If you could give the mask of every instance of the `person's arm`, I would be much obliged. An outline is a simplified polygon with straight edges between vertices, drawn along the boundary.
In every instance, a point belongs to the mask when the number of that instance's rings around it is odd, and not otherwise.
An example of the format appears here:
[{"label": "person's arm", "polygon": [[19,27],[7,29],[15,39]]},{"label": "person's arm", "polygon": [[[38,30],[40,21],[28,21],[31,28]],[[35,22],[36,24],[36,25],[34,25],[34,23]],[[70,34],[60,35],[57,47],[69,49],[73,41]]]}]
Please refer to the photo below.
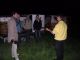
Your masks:
[{"label": "person's arm", "polygon": [[36,27],[36,21],[34,21],[33,24],[33,28],[35,31]]},{"label": "person's arm", "polygon": [[46,30],[50,32],[50,33],[54,35],[54,34],[50,29],[46,28]]},{"label": "person's arm", "polygon": [[41,29],[42,27],[42,20],[41,22]]},{"label": "person's arm", "polygon": [[41,31],[42,28],[42,21],[40,19],[40,24],[39,25]]}]

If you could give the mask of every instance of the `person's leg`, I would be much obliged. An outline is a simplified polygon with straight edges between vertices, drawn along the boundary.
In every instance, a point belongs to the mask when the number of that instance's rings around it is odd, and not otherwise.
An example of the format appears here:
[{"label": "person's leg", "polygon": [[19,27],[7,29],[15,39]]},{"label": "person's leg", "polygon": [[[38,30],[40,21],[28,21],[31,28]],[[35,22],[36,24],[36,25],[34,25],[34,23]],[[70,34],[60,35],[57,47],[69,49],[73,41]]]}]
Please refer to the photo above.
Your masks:
[{"label": "person's leg", "polygon": [[15,60],[19,60],[19,59],[18,55],[15,59]]},{"label": "person's leg", "polygon": [[26,42],[29,42],[30,38],[28,37],[30,37],[30,33],[28,29],[26,32]]},{"label": "person's leg", "polygon": [[15,57],[15,60],[19,60],[19,58],[17,54]]},{"label": "person's leg", "polygon": [[40,37],[40,30],[37,30],[37,40],[39,43]]},{"label": "person's leg", "polygon": [[41,42],[41,31],[39,29],[39,39]]},{"label": "person's leg", "polygon": [[30,41],[31,30],[29,28],[28,33],[28,38]]},{"label": "person's leg", "polygon": [[19,33],[19,43],[21,43],[21,39],[22,35],[21,37],[22,33]]},{"label": "person's leg", "polygon": [[39,29],[37,32],[37,39],[39,43],[41,40],[41,31]]},{"label": "person's leg", "polygon": [[14,54],[15,60],[19,60],[18,54],[19,55],[17,52],[17,49],[14,49]]},{"label": "person's leg", "polygon": [[41,31],[39,29],[39,38],[41,38]]},{"label": "person's leg", "polygon": [[31,29],[29,29],[28,32],[28,37],[30,43],[31,41]]},{"label": "person's leg", "polygon": [[35,38],[37,41],[38,37],[38,31],[36,29],[35,34]]},{"label": "person's leg", "polygon": [[25,34],[26,36],[26,42],[28,42],[28,31],[27,29],[25,33],[27,34]]},{"label": "person's leg", "polygon": [[63,60],[64,52],[64,43],[65,42],[61,41],[62,42],[56,41],[56,46],[55,44],[56,52],[57,60]]},{"label": "person's leg", "polygon": [[21,33],[18,33],[18,44],[17,44],[19,48],[21,41]]},{"label": "person's leg", "polygon": [[[11,54],[13,59],[14,58],[14,49],[13,49],[13,45],[11,46]],[[13,44],[13,43],[12,43]]]}]

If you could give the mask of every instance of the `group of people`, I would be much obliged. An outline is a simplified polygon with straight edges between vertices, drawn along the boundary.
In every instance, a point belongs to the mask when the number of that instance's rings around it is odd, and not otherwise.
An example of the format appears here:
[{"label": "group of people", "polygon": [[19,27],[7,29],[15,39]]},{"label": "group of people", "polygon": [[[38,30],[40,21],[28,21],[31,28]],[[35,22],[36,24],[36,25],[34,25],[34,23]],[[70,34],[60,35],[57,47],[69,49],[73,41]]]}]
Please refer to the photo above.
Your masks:
[{"label": "group of people", "polygon": [[[17,52],[17,45],[19,48],[21,41],[22,33],[26,34],[24,35],[26,39],[26,41],[29,41],[30,40],[30,36],[32,27],[32,22],[29,17],[28,15],[27,18],[23,21],[24,22],[20,21],[20,14],[17,12],[13,12],[12,15],[11,19],[8,21],[8,42],[11,43],[12,43],[12,58],[16,60],[19,60],[18,54],[19,55]],[[33,27],[35,31],[35,37],[37,41],[38,39],[39,37],[40,39],[40,31],[42,26],[42,22],[40,17],[39,19],[39,15],[37,15],[33,25]]]},{"label": "group of people", "polygon": [[[19,55],[17,52],[17,47],[19,47],[19,45],[21,42],[21,32],[24,30],[26,34],[26,40],[29,40],[30,38],[30,34],[32,26],[31,24],[32,24],[31,20],[29,20],[29,19],[24,22],[28,22],[24,24],[22,24],[22,22],[20,20],[20,14],[18,12],[14,12],[12,15],[11,19],[8,21],[8,42],[11,43],[12,43],[12,51],[11,49],[12,53],[12,58],[16,60],[19,60],[18,54]],[[56,42],[55,44],[56,52],[57,60],[63,60],[64,54],[64,41],[66,40],[67,36],[67,25],[63,20],[61,16],[56,16],[56,19],[57,23],[53,29],[54,30],[51,30],[47,28],[45,29],[50,32],[52,33],[50,34],[54,34],[52,35],[56,37],[54,38]],[[41,17],[38,16],[40,15],[37,15],[35,20],[33,24],[33,27],[35,31],[35,36],[36,40],[40,40],[39,39],[41,36],[40,31],[42,27],[42,24]]]}]

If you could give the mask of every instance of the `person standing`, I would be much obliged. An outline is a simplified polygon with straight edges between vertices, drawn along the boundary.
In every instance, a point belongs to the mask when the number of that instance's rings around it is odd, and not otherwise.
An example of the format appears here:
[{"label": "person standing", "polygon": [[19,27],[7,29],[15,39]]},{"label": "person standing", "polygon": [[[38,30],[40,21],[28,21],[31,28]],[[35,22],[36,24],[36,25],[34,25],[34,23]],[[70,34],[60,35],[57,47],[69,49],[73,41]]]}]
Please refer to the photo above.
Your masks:
[{"label": "person standing", "polygon": [[35,36],[36,40],[40,40],[39,39],[41,36],[41,32],[40,31],[42,27],[42,22],[40,18],[39,19],[39,15],[36,15],[36,18],[34,22],[33,27],[35,32]]},{"label": "person standing", "polygon": [[[9,43],[12,42],[12,49],[11,50],[12,51],[12,58],[14,57],[16,60],[19,60],[18,56],[17,56],[17,44],[15,42],[18,42],[18,45],[19,45],[19,41],[21,40],[19,39],[19,34],[21,32],[21,27],[19,23],[20,23],[19,19],[20,19],[20,14],[18,12],[14,12],[12,13],[12,16],[8,22],[8,41]],[[13,41],[13,42],[12,41]]]},{"label": "person standing", "polygon": [[27,16],[24,22],[23,28],[25,32],[24,32],[26,36],[24,37],[26,37],[26,41],[30,41],[30,37],[32,30],[31,31],[32,27],[32,22],[30,18],[28,17],[31,15]]},{"label": "person standing", "polygon": [[50,32],[54,35],[55,35],[55,38],[54,38],[56,42],[55,46],[57,59],[55,60],[63,60],[64,58],[64,42],[67,38],[67,24],[62,20],[61,16],[57,16],[57,19],[56,19],[58,22],[55,26],[53,30],[51,31],[50,29],[46,28],[46,30]]}]

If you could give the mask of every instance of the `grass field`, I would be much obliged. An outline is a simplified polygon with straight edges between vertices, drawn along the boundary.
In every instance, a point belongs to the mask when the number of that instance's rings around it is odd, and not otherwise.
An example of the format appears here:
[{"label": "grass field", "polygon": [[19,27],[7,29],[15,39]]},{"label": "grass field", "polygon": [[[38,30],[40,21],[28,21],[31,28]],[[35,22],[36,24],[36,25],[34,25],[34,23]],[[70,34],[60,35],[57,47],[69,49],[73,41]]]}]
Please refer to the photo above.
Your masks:
[{"label": "grass field", "polygon": [[[46,35],[42,37],[42,38],[39,42],[35,42],[35,39],[32,39],[32,42],[22,42],[19,49],[18,50],[20,60],[54,60],[52,59],[56,58],[56,56],[54,44],[55,43],[52,37],[51,38],[49,34],[49,37],[46,33]],[[64,60],[80,60],[80,45],[77,39],[73,39],[77,41],[71,41],[67,40],[65,43],[65,50],[64,48],[65,51],[64,56]],[[3,43],[5,44],[0,44],[0,60],[12,60],[11,55],[11,45],[7,43]]]}]

